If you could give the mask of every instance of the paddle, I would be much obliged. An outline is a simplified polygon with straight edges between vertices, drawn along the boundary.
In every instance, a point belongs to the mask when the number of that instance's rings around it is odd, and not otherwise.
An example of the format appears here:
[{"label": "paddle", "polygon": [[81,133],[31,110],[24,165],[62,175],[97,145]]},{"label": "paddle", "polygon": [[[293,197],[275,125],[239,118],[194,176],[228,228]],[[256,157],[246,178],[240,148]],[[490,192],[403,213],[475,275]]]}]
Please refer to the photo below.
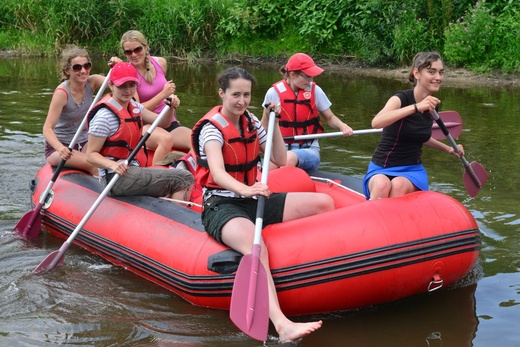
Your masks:
[{"label": "paddle", "polygon": [[[64,259],[64,254],[74,239],[95,211],[109,191],[113,187],[120,177],[120,175],[116,173],[99,196],[83,218],[58,251],[55,251],[50,254],[38,265],[34,271],[36,273],[41,273],[46,272],[63,263]],[[167,105],[153,123],[125,161],[127,165],[136,155],[166,113],[169,111],[170,107]]]},{"label": "paddle", "polygon": [[[440,116],[444,123],[446,127],[451,129],[453,135],[456,139],[461,134],[462,128],[462,121],[460,115],[455,111],[444,111],[439,113]],[[327,133],[313,134],[304,135],[300,135],[284,137],[284,140],[294,141],[318,139],[332,137],[336,137],[343,136],[343,132],[331,132]],[[445,138],[443,132],[437,124],[432,125],[432,137],[438,140]],[[354,130],[352,135],[361,135],[365,134],[378,133],[382,132],[382,129],[366,129],[362,130]]]},{"label": "paddle", "polygon": [[[466,189],[468,193],[471,197],[475,197],[483,186],[488,178],[488,174],[484,168],[481,164],[477,162],[473,162],[469,163],[462,155],[460,159],[465,169],[463,177],[464,182]],[[457,154],[459,153],[459,149],[456,143],[437,112],[434,109],[431,113],[433,118],[439,126],[442,131],[450,143],[450,144]]]},{"label": "paddle", "polygon": [[[59,175],[64,167],[66,160],[62,159],[56,169],[50,181],[42,194],[38,203],[33,210],[26,213],[15,226],[14,229],[22,238],[28,240],[36,238],[38,236],[41,224],[42,217],[40,212],[51,190]],[[111,69],[108,73],[95,98],[87,111],[87,113],[83,119],[68,147],[69,151],[72,151],[82,131],[85,127],[88,113],[89,113],[93,106],[95,106],[102,96],[107,84],[109,80]]]},{"label": "paddle", "polygon": [[[265,201],[265,196],[259,196],[256,214],[254,240],[251,254],[243,256],[236,274],[235,280],[232,292],[230,310],[230,317],[233,322],[238,328],[249,336],[260,341],[266,341],[269,324],[269,294],[266,270],[260,260],[260,247]],[[262,169],[261,183],[267,184],[274,127],[275,115],[274,111],[270,112],[267,134],[267,138]]]}]

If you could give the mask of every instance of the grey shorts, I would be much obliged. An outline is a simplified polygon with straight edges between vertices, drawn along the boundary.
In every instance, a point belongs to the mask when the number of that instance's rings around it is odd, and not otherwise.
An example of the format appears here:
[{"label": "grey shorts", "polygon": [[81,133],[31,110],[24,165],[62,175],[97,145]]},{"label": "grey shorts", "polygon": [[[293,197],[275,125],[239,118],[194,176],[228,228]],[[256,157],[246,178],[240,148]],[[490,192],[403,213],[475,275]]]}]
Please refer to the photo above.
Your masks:
[{"label": "grey shorts", "polygon": [[[213,238],[222,243],[221,232],[224,225],[233,218],[242,217],[250,220],[255,224],[258,200],[250,198],[235,198],[219,197],[213,196],[204,203],[204,209],[201,218],[205,229]],[[281,222],[283,218],[284,209],[287,193],[273,193],[265,202],[263,221],[263,227],[272,224]]]},{"label": "grey shorts", "polygon": [[[120,177],[108,195],[113,196],[146,195],[148,196],[162,197],[187,188],[193,185],[194,179],[193,175],[189,172],[181,169],[147,168],[143,168],[135,166],[130,166],[126,174]],[[107,175],[110,180],[114,175]],[[105,182],[106,185],[106,177]]]}]

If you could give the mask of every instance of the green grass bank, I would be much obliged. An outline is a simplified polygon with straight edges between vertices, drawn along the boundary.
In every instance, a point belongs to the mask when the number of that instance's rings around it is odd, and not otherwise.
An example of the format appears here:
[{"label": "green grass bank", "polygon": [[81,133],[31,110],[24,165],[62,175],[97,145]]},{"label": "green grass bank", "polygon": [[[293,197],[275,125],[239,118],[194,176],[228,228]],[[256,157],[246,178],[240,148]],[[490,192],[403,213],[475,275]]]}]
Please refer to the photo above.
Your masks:
[{"label": "green grass bank", "polygon": [[520,74],[520,2],[515,0],[397,0],[301,0],[297,2],[282,0],[47,0],[3,0],[0,4],[0,50],[28,56],[55,56],[65,44],[75,44],[86,47],[92,54],[107,56],[122,55],[119,45],[121,34],[130,29],[141,30],[149,40],[153,54],[174,57],[189,61],[201,59],[283,59],[296,52],[304,52],[336,64],[352,58],[367,66],[394,67],[408,65],[417,51],[438,50],[448,66],[465,68],[481,73]]}]

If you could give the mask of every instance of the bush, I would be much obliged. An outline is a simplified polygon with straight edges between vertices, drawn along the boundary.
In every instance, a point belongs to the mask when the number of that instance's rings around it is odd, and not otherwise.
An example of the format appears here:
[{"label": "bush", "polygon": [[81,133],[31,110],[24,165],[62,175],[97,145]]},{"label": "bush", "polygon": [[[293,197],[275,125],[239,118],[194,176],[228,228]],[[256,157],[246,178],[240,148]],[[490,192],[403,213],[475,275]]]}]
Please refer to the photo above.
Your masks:
[{"label": "bush", "polygon": [[[420,17],[417,2],[410,7],[406,4],[399,9],[397,14],[396,23],[393,30],[393,36],[392,49],[398,63],[408,63],[417,52],[425,51],[429,50],[429,41],[430,33],[428,29],[428,22]],[[435,50],[436,48],[431,49]]]},{"label": "bush", "polygon": [[520,36],[520,9],[518,8],[509,7],[496,18],[495,31],[495,36],[501,39],[497,40],[494,40],[493,55],[489,62],[493,67],[500,68],[504,74],[511,73],[520,73],[520,40],[518,39]]},{"label": "bush", "polygon": [[15,50],[32,55],[55,55],[64,44],[76,44],[86,47],[92,54],[121,55],[119,40],[122,34],[129,29],[139,29],[149,40],[152,53],[164,56],[179,56],[189,60],[200,57],[228,56],[239,60],[241,56],[285,58],[298,51],[305,52],[315,57],[335,60],[353,56],[363,63],[393,66],[407,64],[418,51],[437,50],[445,57],[447,65],[465,66],[482,72],[497,67],[505,73],[518,71],[520,62],[520,42],[517,38],[520,33],[520,2],[516,0],[457,0],[402,0],[398,1],[378,0],[301,0],[293,3],[283,0],[19,0],[1,0],[0,5],[0,49]]},{"label": "bush", "polygon": [[484,71],[489,69],[489,58],[492,53],[492,48],[497,43],[493,41],[500,39],[495,35],[495,17],[486,6],[485,2],[480,0],[471,8],[470,8],[462,18],[457,19],[455,23],[450,23],[445,32],[444,59],[452,65],[457,66],[466,65],[478,70]]}]

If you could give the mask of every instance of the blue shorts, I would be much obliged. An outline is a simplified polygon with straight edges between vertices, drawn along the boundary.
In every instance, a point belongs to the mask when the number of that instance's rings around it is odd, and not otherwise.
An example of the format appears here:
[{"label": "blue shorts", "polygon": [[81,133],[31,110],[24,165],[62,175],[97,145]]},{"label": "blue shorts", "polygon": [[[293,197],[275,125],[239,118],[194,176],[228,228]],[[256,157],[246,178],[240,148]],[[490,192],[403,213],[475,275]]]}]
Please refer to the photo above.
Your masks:
[{"label": "blue shorts", "polygon": [[367,200],[371,196],[368,187],[368,183],[371,177],[377,174],[382,174],[387,176],[391,179],[395,177],[404,177],[410,180],[413,185],[419,189],[425,191],[429,190],[429,186],[427,173],[422,163],[411,165],[391,167],[384,168],[377,165],[370,161],[366,175],[363,177],[363,190]]},{"label": "blue shorts", "polygon": [[290,144],[286,144],[286,148],[296,154],[298,158],[298,168],[305,170],[314,170],[318,168],[320,164],[320,149],[319,144],[317,140],[313,140],[303,144],[295,143]]}]

